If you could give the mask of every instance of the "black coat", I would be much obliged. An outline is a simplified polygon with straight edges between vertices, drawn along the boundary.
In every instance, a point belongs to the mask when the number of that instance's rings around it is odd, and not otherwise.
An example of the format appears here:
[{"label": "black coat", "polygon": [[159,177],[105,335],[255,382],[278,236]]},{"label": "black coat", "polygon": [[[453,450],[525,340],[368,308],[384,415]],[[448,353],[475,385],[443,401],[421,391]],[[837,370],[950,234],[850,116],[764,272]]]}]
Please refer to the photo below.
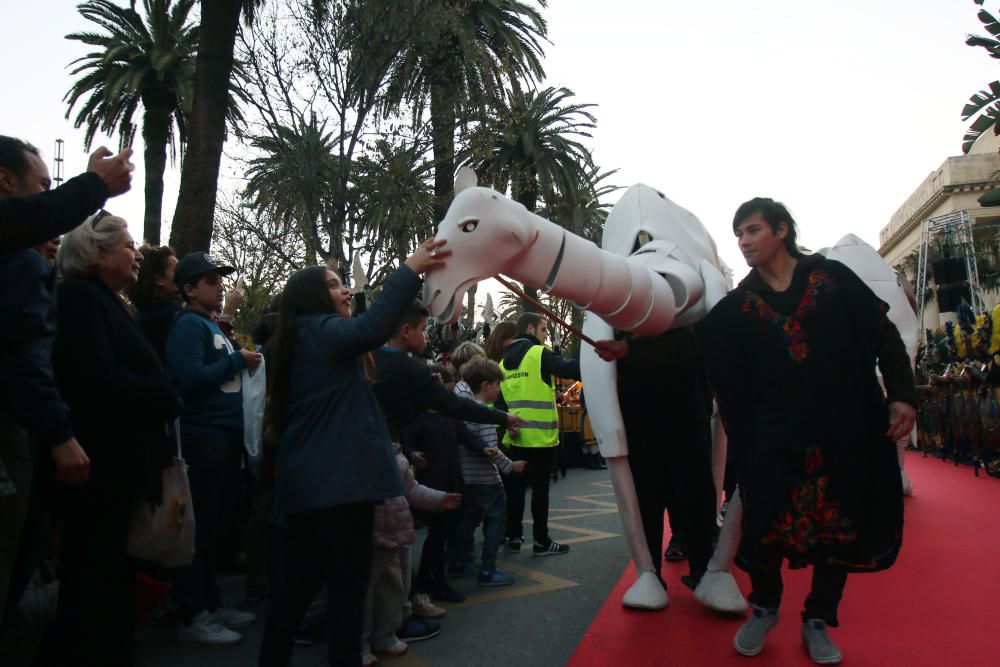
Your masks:
[{"label": "black coat", "polygon": [[705,359],[725,424],[744,503],[743,533],[736,564],[748,570],[772,568],[785,556],[794,565],[821,564],[853,571],[876,571],[892,566],[901,545],[903,517],[902,491],[895,444],[886,435],[889,423],[888,407],[875,370],[881,369],[889,400],[915,403],[916,396],[909,358],[897,329],[887,317],[887,307],[848,267],[815,254],[798,260],[790,287],[779,294],[760,279],[756,269],[697,325]]},{"label": "black coat", "polygon": [[407,446],[403,436],[405,429],[426,410],[433,410],[464,421],[502,425],[506,424],[506,414],[470,399],[459,396],[450,391],[433,376],[426,363],[404,352],[383,347],[373,352],[377,376],[374,391],[394,441]]},{"label": "black coat", "polygon": [[53,363],[61,392],[71,409],[73,426],[79,442],[91,459],[91,474],[86,486],[95,491],[120,497],[123,493],[159,500],[161,472],[169,463],[173,447],[166,428],[178,415],[179,401],[177,393],[165,380],[159,357],[130,315],[121,299],[99,279],[66,278],[57,288],[58,328],[53,354]]},{"label": "black coat", "polygon": [[68,232],[76,227],[105,203],[108,197],[108,190],[102,179],[96,173],[88,172],[71,179],[58,188],[27,197],[12,197],[0,199],[0,252],[5,252],[30,248]]},{"label": "black coat", "polygon": [[69,410],[59,394],[53,374],[51,358],[56,329],[56,317],[52,305],[53,277],[49,266],[39,254],[31,249],[0,255],[0,392],[4,414],[29,432],[40,448],[47,449],[69,440],[73,435]]}]

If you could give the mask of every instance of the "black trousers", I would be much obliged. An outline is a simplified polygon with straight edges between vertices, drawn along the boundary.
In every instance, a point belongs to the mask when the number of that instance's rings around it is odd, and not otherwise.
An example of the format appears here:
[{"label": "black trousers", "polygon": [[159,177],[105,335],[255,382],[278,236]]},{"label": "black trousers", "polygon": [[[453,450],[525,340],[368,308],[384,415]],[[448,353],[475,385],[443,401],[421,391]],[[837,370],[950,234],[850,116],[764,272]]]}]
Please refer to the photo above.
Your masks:
[{"label": "black trousers", "polygon": [[[840,568],[835,568],[825,565],[817,565],[813,567],[812,588],[806,599],[802,616],[803,621],[810,619],[821,619],[832,627],[838,627],[837,611],[847,579],[847,572]],[[749,572],[753,590],[749,597],[750,603],[764,608],[776,610],[780,605],[783,589],[780,566],[765,570],[753,570]]]},{"label": "black trousers", "polygon": [[647,413],[632,415],[625,412],[623,416],[629,445],[628,459],[635,483],[637,498],[649,551],[658,575],[661,571],[664,530],[664,510],[669,511],[671,530],[684,537],[691,573],[704,572],[711,557],[716,530],[715,490],[711,466],[711,429],[707,418],[665,428],[662,422]]},{"label": "black trousers", "polygon": [[510,539],[521,539],[523,534],[523,518],[525,506],[526,491],[529,486],[532,492],[531,509],[533,524],[533,538],[535,542],[545,545],[550,541],[548,530],[549,495],[550,476],[557,447],[528,448],[512,446],[507,454],[512,461],[523,460],[527,462],[523,475],[513,474],[506,476],[507,506],[507,522],[506,537]]},{"label": "black trousers", "polygon": [[183,455],[187,464],[192,503],[196,513],[196,551],[191,567],[177,569],[173,594],[184,622],[188,623],[203,610],[213,611],[222,605],[217,579],[223,557],[226,537],[237,524],[239,501],[239,486],[240,464],[243,451],[242,440],[222,435],[182,435]]},{"label": "black trousers", "polygon": [[340,506],[288,515],[286,528],[274,534],[284,542],[279,547],[283,558],[282,575],[271,580],[271,602],[267,615],[259,660],[260,667],[287,667],[291,658],[294,634],[300,621],[320,586],[325,583],[327,590],[328,653],[330,667],[358,667],[361,663],[364,598],[368,588],[373,552],[374,503],[365,503]]},{"label": "black trousers", "polygon": [[55,631],[59,666],[64,667],[120,667],[133,665],[135,604],[135,570],[127,552],[129,520],[133,504],[127,495],[89,488],[86,482],[82,487],[64,488],[61,500],[62,538],[59,573],[60,585]]},{"label": "black trousers", "polygon": [[421,592],[432,594],[448,588],[446,568],[446,544],[454,540],[458,524],[462,515],[456,510],[441,512],[420,512],[419,517],[427,525],[428,533],[423,545],[415,588]]}]

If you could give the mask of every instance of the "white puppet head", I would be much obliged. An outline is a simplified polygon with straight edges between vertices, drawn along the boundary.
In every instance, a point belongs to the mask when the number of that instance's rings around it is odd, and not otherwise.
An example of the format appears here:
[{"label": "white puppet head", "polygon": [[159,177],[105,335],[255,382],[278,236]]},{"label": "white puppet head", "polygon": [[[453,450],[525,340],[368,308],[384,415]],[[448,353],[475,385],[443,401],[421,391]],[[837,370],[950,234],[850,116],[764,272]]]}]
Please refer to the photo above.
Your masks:
[{"label": "white puppet head", "polygon": [[461,314],[463,297],[470,286],[482,280],[505,272],[534,242],[535,232],[526,222],[527,212],[524,206],[491,189],[477,186],[475,173],[467,167],[462,167],[456,180],[456,197],[438,228],[435,240],[447,240],[446,248],[452,251],[445,267],[427,274],[424,291],[424,301],[433,316],[447,322],[456,321]]},{"label": "white puppet head", "polygon": [[689,324],[701,316],[726,294],[730,286],[724,276],[722,263],[714,241],[700,220],[691,212],[675,203],[654,187],[639,183],[628,188],[609,214],[603,233],[602,248],[616,255],[623,256],[641,255],[643,246],[650,249],[664,247],[671,261],[650,268],[664,277],[670,284],[677,302],[678,316],[677,325]]}]

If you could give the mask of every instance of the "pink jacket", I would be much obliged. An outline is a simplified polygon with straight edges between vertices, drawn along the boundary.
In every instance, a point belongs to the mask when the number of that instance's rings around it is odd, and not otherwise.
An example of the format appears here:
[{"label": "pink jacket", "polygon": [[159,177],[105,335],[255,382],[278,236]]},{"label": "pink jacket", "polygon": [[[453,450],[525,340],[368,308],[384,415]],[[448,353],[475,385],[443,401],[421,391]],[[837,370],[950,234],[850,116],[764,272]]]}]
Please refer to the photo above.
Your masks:
[{"label": "pink jacket", "polygon": [[433,489],[418,483],[415,479],[408,461],[402,453],[400,445],[395,444],[395,455],[403,481],[404,496],[390,498],[375,507],[374,526],[374,547],[379,548],[394,548],[415,543],[415,536],[410,506],[427,511],[442,511],[445,492]]}]

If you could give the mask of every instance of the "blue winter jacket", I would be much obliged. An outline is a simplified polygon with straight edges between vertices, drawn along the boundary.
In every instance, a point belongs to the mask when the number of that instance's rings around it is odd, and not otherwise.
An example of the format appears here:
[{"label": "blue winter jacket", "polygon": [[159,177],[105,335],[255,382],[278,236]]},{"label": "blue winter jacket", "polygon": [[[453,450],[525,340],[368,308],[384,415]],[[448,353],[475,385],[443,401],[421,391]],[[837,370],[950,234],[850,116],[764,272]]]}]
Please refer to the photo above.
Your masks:
[{"label": "blue winter jacket", "polygon": [[183,402],[180,418],[182,435],[221,435],[241,440],[243,434],[242,371],[246,366],[246,361],[240,351],[235,348],[216,323],[208,317],[189,309],[180,312],[167,338],[164,364],[167,378],[180,392]]},{"label": "blue winter jacket", "polygon": [[296,322],[296,334],[289,361],[290,369],[283,428],[277,449],[275,491],[278,512],[296,513],[354,503],[375,502],[403,495],[403,488],[388,429],[371,386],[364,373],[363,355],[381,346],[391,336],[407,305],[416,296],[420,286],[420,278],[404,264],[388,278],[378,298],[363,315],[347,319],[334,315],[301,316]]}]

